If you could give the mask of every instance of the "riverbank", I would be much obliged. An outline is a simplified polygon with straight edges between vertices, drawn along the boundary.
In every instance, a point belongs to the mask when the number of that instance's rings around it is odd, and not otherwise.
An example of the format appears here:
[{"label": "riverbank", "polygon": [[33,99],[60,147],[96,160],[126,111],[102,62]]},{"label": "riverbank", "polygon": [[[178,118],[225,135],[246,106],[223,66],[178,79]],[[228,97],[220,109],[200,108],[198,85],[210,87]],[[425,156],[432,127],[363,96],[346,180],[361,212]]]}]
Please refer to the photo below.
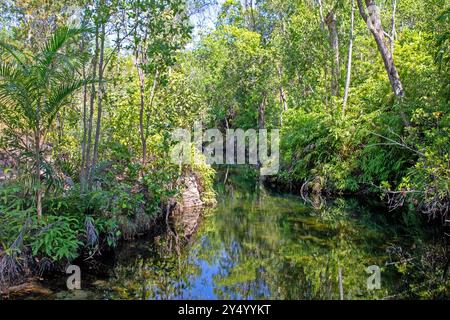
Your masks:
[{"label": "riverbank", "polygon": [[[84,193],[77,184],[61,193],[46,196],[44,203],[45,216],[38,218],[33,214],[33,207],[27,208],[21,193],[22,189],[18,188],[13,179],[3,183],[1,190],[2,197],[0,212],[0,219],[3,227],[0,234],[3,244],[10,243],[8,247],[1,248],[0,267],[0,291],[4,296],[12,292],[20,295],[20,291],[29,291],[40,286],[34,284],[46,274],[63,273],[68,264],[79,264],[89,268],[97,268],[96,263],[102,256],[110,254],[121,242],[138,238],[150,233],[155,234],[170,228],[169,217],[173,214],[181,215],[193,208],[214,205],[215,198],[212,186],[213,170],[207,166],[201,164],[191,167],[185,166],[181,168],[162,167],[150,168],[149,172],[138,180],[128,172],[117,173],[108,180],[104,179],[117,169],[112,166],[102,174],[104,180],[93,190]],[[15,206],[22,201],[22,205]]]},{"label": "riverbank", "polygon": [[[319,210],[304,204],[301,197],[286,194],[282,195],[249,193],[229,185],[227,194],[219,194],[217,207],[204,210],[197,231],[184,242],[168,232],[121,243],[103,266],[104,272],[87,271],[82,274],[82,290],[69,291],[65,286],[66,275],[45,280],[43,284],[53,292],[49,295],[27,296],[34,299],[230,299],[340,299],[338,273],[341,268],[345,299],[404,299],[430,297],[442,299],[449,296],[437,274],[438,265],[427,265],[428,276],[419,269],[411,270],[411,259],[419,259],[420,244],[430,247],[433,242],[429,234],[415,235],[410,227],[391,223],[396,219],[389,214],[356,199],[335,199]],[[368,290],[366,268],[370,265],[380,266],[382,283],[380,290]],[[182,221],[171,220],[172,230],[181,230]],[[430,278],[435,273],[436,278]]]},{"label": "riverbank", "polygon": [[[345,285],[348,299],[415,298],[427,297],[440,298],[448,297],[448,284],[444,281],[445,250],[439,243],[438,233],[427,227],[416,213],[403,210],[390,212],[387,206],[373,198],[338,197],[314,199],[306,194],[288,194],[274,188],[266,190],[260,186],[254,172],[243,170],[229,170],[225,184],[221,170],[215,176],[218,208],[207,209],[215,202],[211,197],[211,185],[206,187],[192,170],[176,180],[183,186],[177,196],[162,204],[153,222],[137,234],[126,233],[112,246],[97,247],[96,251],[82,251],[72,263],[80,266],[83,271],[83,286],[81,291],[72,292],[67,290],[63,264],[55,265],[30,282],[14,286],[12,297],[20,298],[95,299],[124,299],[148,297],[153,299],[168,298],[211,298],[228,297],[214,292],[235,292],[230,296],[239,299],[258,298],[309,299],[339,299],[335,275],[339,267],[344,268]],[[366,278],[365,266],[378,264],[387,278],[382,291],[372,292],[366,290],[363,285]],[[289,286],[292,279],[283,279],[277,272],[295,275],[304,287],[295,290]],[[175,292],[163,294],[162,283],[169,283]],[[275,280],[286,294],[275,293],[271,287]],[[157,286],[144,292],[137,290],[143,286]],[[240,293],[245,288],[254,288],[247,296]],[[321,280],[315,284],[310,281],[319,274]],[[104,243],[104,235],[99,235],[99,243]],[[209,284],[205,287],[199,286],[199,282]],[[272,266],[272,259],[279,261]],[[278,264],[285,265],[280,271]],[[422,283],[430,284],[424,289]],[[267,272],[268,264],[272,270]]]}]

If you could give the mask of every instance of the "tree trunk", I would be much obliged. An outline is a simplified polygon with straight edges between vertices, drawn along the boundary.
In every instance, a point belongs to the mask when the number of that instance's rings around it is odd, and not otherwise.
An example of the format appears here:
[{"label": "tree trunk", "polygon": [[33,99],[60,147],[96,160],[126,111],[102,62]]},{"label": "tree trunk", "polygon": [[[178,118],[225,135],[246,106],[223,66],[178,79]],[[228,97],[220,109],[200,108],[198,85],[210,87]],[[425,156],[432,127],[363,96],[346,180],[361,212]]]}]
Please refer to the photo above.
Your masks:
[{"label": "tree trunk", "polygon": [[396,30],[396,18],[395,20],[396,14],[397,4],[397,0],[393,0],[392,6],[393,12],[392,11],[391,26],[391,36],[390,38],[391,50],[392,56],[394,53],[395,46]]},{"label": "tree trunk", "polygon": [[[37,123],[35,133],[35,174],[36,186],[35,184],[36,192],[35,196],[37,215],[39,219],[42,217],[42,197],[40,170],[41,165],[40,156],[41,149],[40,145],[41,143],[40,122],[38,119]],[[38,108],[38,117],[39,119],[39,106]]]},{"label": "tree trunk", "polygon": [[135,62],[138,74],[139,79],[140,101],[139,124],[139,129],[141,141],[142,151],[142,165],[145,166],[146,162],[146,156],[147,152],[146,139],[144,129],[144,122],[145,100],[145,76],[144,71],[142,67],[143,61],[142,54],[142,46],[140,43],[136,49],[135,56]]},{"label": "tree trunk", "polygon": [[[85,149],[86,154],[85,157],[85,167],[84,172],[85,176],[83,180],[85,184],[89,185],[91,170],[91,160],[92,138],[93,124],[94,108],[96,89],[95,83],[92,83],[91,88],[89,107],[89,119],[87,131],[87,143]],[[94,79],[97,77],[97,69],[99,49],[99,36],[98,27],[97,25],[95,35],[95,50],[93,59],[92,64],[92,75]]]},{"label": "tree trunk", "polygon": [[[267,102],[267,96],[268,95],[264,94],[263,99],[258,109],[258,125],[259,129],[265,129],[265,113]],[[265,182],[265,176],[261,175],[261,173],[259,175],[259,181],[258,183],[260,192],[262,189],[263,191],[264,180]],[[259,158],[258,160],[258,170],[261,172],[262,164]],[[261,153],[261,150],[257,151]]]},{"label": "tree trunk", "polygon": [[142,163],[145,167],[146,161],[147,149],[145,133],[144,132],[144,121],[145,99],[145,77],[141,68],[138,69],[140,69],[139,73],[140,89],[140,106],[139,123],[139,127],[141,139],[142,149]]},{"label": "tree trunk", "polygon": [[105,38],[106,37],[105,30],[105,22],[102,22],[101,33],[100,40],[101,38],[100,47],[100,52],[99,67],[98,65],[99,71],[99,85],[97,107],[97,114],[96,133],[95,137],[93,157],[92,166],[93,168],[97,164],[98,156],[98,151],[100,139],[101,130],[102,108],[103,97],[105,90],[103,81],[104,67],[104,60]]},{"label": "tree trunk", "polygon": [[63,136],[64,136],[64,112],[65,111],[61,110],[57,112],[56,117],[56,127],[58,138],[58,144],[61,144]]},{"label": "tree trunk", "polygon": [[267,97],[264,93],[263,98],[263,99],[258,109],[258,125],[259,129],[264,129],[265,127],[265,110],[267,102]]},{"label": "tree trunk", "polygon": [[[158,85],[159,70],[157,69],[156,69],[150,95],[150,101],[148,105],[148,110],[152,110],[153,105],[156,94],[157,85]],[[150,114],[149,111],[148,113],[147,111],[146,121],[145,136],[146,140],[149,135]]]},{"label": "tree trunk", "polygon": [[282,75],[283,75],[281,66],[278,66],[277,71],[278,69],[278,74],[280,83],[279,87],[280,103],[281,110],[280,111],[280,126],[282,126],[283,120],[283,112],[287,110],[288,106],[287,105],[287,100],[285,92],[283,86],[283,82],[282,84],[283,79]]},{"label": "tree trunk", "polygon": [[322,0],[318,0],[319,9],[319,13],[321,22],[321,28],[324,29],[325,21],[323,13],[323,9]]},{"label": "tree trunk", "polygon": [[[82,118],[83,134],[81,147],[82,155],[81,169],[80,176],[80,180],[82,188],[85,186],[85,180],[86,174],[85,170],[86,162],[86,157],[87,123],[87,86],[85,83],[83,86],[83,103]],[[83,62],[82,71],[82,76],[84,81],[86,81],[86,70],[85,65]],[[84,39],[82,39],[81,52],[84,52]]]},{"label": "tree trunk", "polygon": [[34,136],[35,168],[35,185],[36,191],[35,196],[36,208],[38,219],[42,218],[42,201],[41,178],[40,172],[41,162],[40,158],[41,148],[41,101],[39,100],[36,107],[36,119]]},{"label": "tree trunk", "polygon": [[347,63],[346,81],[345,85],[344,96],[342,111],[343,116],[345,116],[348,98],[350,85],[351,75],[352,62],[353,40],[354,18],[354,0],[352,0],[351,3],[351,20],[349,36],[348,62]]},{"label": "tree trunk", "polygon": [[327,26],[329,31],[329,36],[330,44],[334,54],[332,68],[332,79],[331,90],[333,96],[339,96],[339,91],[340,69],[339,44],[339,40],[338,36],[337,25],[336,17],[334,12],[330,11],[325,20]]},{"label": "tree trunk", "polygon": [[373,35],[378,47],[378,49],[382,57],[386,71],[387,72],[392,89],[396,97],[404,97],[404,90],[397,69],[396,69],[392,53],[386,42],[385,37],[385,33],[382,27],[380,18],[379,9],[376,5],[374,0],[365,0],[365,5],[367,9],[368,15],[366,14],[366,10],[361,0],[357,0],[359,10],[362,17],[366,23],[369,29]]}]

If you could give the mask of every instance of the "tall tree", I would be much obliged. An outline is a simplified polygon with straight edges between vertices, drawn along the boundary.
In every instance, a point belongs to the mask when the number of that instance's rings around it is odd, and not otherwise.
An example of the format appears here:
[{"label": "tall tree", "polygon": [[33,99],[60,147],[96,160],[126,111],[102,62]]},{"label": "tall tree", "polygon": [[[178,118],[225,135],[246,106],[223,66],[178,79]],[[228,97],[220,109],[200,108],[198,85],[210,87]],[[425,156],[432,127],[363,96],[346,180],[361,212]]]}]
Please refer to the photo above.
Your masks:
[{"label": "tall tree", "polygon": [[98,79],[99,81],[98,86],[97,109],[97,117],[94,146],[92,165],[94,168],[97,163],[98,159],[98,151],[100,142],[101,128],[102,112],[103,102],[103,98],[105,94],[104,75],[104,68],[105,58],[104,60],[105,52],[106,24],[107,14],[103,14],[101,18],[102,18],[100,31],[100,48],[98,68]]},{"label": "tall tree", "polygon": [[[41,171],[43,167],[43,146],[46,141],[46,135],[50,129],[58,113],[68,102],[69,97],[75,92],[90,81],[78,79],[75,65],[63,51],[69,41],[85,31],[82,29],[62,27],[46,42],[42,51],[31,56],[22,54],[18,49],[0,42],[2,57],[0,68],[0,108],[5,115],[11,114],[5,110],[15,110],[14,115],[22,118],[27,124],[32,133],[33,148],[24,143],[23,147],[33,153],[34,163],[34,176],[35,204],[38,217],[42,217],[42,200],[43,190],[41,180]],[[14,119],[6,119],[6,122],[14,123]]]},{"label": "tall tree", "polygon": [[350,23],[349,40],[348,56],[347,65],[346,78],[344,94],[343,105],[342,110],[342,114],[345,116],[348,99],[350,86],[351,74],[352,64],[353,44],[353,40],[354,18],[354,0],[352,0],[351,3],[351,19]]},{"label": "tall tree", "polygon": [[[92,142],[93,126],[95,107],[96,85],[95,83],[92,83],[90,87],[89,106],[89,116],[87,122],[87,126],[83,127],[86,131],[82,135],[87,136],[85,146],[81,148],[84,152],[84,156],[81,157],[85,159],[83,168],[81,168],[81,174],[80,178],[82,189],[83,189],[89,186],[89,181],[92,159]],[[97,24],[95,26],[95,42],[94,53],[91,60],[91,69],[92,75],[95,79],[97,76],[98,67],[99,45],[99,28]],[[84,112],[83,117],[85,120],[87,117],[87,108],[83,108]]]},{"label": "tall tree", "polygon": [[366,23],[368,28],[373,35],[378,47],[378,49],[382,57],[387,74],[393,91],[396,97],[404,97],[404,89],[394,62],[393,55],[389,47],[389,43],[386,41],[385,32],[382,26],[379,9],[374,0],[364,0],[365,4],[362,3],[363,0],[357,0],[359,11],[361,16]]},{"label": "tall tree", "polygon": [[[137,1],[132,4],[129,14],[130,22],[134,30],[133,34],[132,49],[134,53],[135,65],[137,71],[139,84],[139,128],[142,151],[142,164],[145,165],[147,161],[147,146],[148,130],[149,122],[145,123],[149,116],[145,117],[145,113],[151,109],[155,100],[156,90],[159,84],[166,82],[166,71],[175,64],[177,53],[190,37],[191,33],[187,12],[187,4],[185,0],[159,0],[150,2],[142,1]],[[149,95],[146,94],[146,79],[149,75],[153,80]]]},{"label": "tall tree", "polygon": [[339,96],[339,91],[340,69],[339,44],[339,39],[337,27],[337,21],[336,16],[334,10],[331,10],[326,17],[325,22],[328,28],[329,32],[329,38],[330,44],[333,52],[332,75],[332,79],[331,90],[333,96]]},{"label": "tall tree", "polygon": [[[112,14],[112,7],[115,3],[104,0],[95,0],[93,8],[87,7],[84,13],[84,19],[91,23],[95,31],[94,38],[94,45],[92,57],[90,64],[90,71],[93,78],[98,78],[98,83],[92,83],[89,94],[89,110],[83,107],[83,119],[88,119],[84,127],[82,147],[82,157],[84,166],[80,169],[80,179],[83,189],[91,187],[92,172],[98,161],[101,136],[101,127],[103,112],[103,102],[106,91],[104,76],[105,69],[109,60],[105,59],[105,43],[107,36],[107,25]],[[89,115],[85,115],[87,111],[89,111]]]}]

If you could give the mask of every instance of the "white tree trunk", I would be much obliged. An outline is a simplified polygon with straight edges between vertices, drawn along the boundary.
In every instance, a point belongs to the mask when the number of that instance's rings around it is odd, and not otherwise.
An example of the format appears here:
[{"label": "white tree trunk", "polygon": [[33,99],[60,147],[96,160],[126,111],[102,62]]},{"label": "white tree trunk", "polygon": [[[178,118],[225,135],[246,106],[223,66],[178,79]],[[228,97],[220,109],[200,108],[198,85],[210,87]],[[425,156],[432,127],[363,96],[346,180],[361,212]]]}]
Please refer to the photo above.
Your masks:
[{"label": "white tree trunk", "polygon": [[342,113],[345,116],[348,99],[350,85],[351,75],[352,62],[353,40],[354,18],[354,0],[352,0],[351,3],[351,20],[349,36],[349,41],[348,58],[347,67],[346,80],[345,87],[343,104]]}]

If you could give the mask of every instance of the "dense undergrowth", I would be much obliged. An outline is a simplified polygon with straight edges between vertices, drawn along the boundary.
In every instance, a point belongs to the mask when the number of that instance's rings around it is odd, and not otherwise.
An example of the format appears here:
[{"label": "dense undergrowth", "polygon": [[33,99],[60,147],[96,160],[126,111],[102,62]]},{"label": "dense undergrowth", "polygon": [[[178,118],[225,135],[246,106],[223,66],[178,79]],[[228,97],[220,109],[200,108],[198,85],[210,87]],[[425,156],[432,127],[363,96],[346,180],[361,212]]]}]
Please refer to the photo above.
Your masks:
[{"label": "dense undergrowth", "polygon": [[123,239],[132,239],[155,229],[160,218],[166,214],[167,204],[173,199],[178,199],[184,187],[181,177],[195,176],[200,188],[202,200],[206,205],[212,204],[215,199],[212,183],[214,172],[209,166],[202,164],[180,167],[169,164],[154,163],[146,168],[143,175],[139,177],[140,168],[129,163],[125,165],[118,162],[102,165],[102,170],[95,178],[95,186],[92,190],[84,191],[78,182],[66,190],[52,190],[47,193],[43,205],[45,214],[41,219],[37,217],[33,203],[27,194],[31,193],[16,181],[3,182],[0,194],[0,244],[2,249],[0,263],[0,285],[9,285],[22,281],[28,276],[64,268],[66,264],[78,258],[88,259],[99,256],[102,251],[112,249]]},{"label": "dense undergrowth", "polygon": [[[447,214],[449,205],[450,157],[450,106],[448,98],[448,87],[441,85],[447,81],[448,75],[439,71],[439,67],[433,59],[432,51],[428,53],[419,50],[427,43],[433,44],[435,40],[406,31],[400,37],[397,50],[401,66],[410,73],[405,76],[405,88],[409,94],[398,102],[390,95],[388,87],[382,89],[371,86],[373,79],[360,79],[360,92],[355,92],[355,103],[344,117],[336,116],[335,112],[321,109],[320,105],[312,105],[308,102],[308,112],[301,108],[297,110],[289,110],[285,115],[282,130],[281,146],[283,158],[281,174],[275,179],[280,183],[293,186],[298,190],[305,182],[307,189],[337,194],[360,193],[372,193],[385,195],[386,199],[393,208],[408,205],[433,217],[441,217]],[[409,120],[405,125],[399,112],[404,112]]]}]

